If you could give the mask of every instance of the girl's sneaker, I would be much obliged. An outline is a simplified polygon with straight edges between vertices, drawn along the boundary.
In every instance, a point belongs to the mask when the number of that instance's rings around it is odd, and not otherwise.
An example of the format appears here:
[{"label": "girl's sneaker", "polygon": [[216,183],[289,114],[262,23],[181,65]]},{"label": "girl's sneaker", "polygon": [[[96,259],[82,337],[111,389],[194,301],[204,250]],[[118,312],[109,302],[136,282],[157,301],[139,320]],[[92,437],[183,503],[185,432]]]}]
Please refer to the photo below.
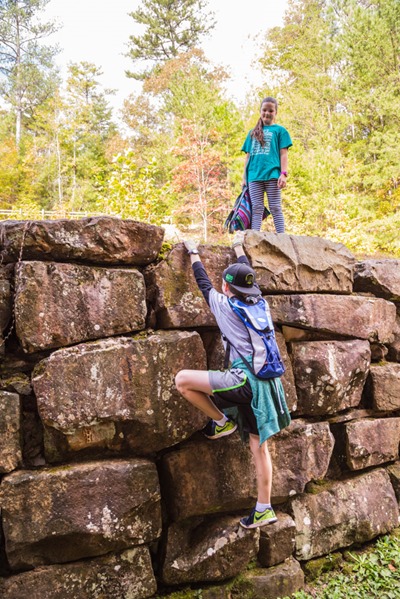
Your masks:
[{"label": "girl's sneaker", "polygon": [[206,426],[202,430],[203,434],[209,439],[217,439],[231,434],[236,431],[237,427],[236,423],[229,418],[223,426],[218,425],[214,420],[210,420]]},{"label": "girl's sneaker", "polygon": [[277,518],[273,509],[272,508],[268,508],[262,512],[259,512],[254,508],[248,517],[240,519],[240,525],[244,528],[249,529],[259,527],[276,522]]}]

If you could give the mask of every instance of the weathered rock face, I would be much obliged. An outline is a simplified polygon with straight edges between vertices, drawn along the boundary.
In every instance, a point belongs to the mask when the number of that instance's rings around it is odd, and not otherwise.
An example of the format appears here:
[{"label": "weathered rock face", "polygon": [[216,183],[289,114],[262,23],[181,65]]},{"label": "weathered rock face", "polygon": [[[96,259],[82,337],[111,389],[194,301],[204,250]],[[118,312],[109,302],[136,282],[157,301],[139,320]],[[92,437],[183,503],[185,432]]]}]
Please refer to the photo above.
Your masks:
[{"label": "weathered rock face", "polygon": [[205,368],[205,358],[204,349],[198,334],[180,331],[161,332],[144,338],[115,338],[80,345],[57,351],[39,364],[33,375],[33,384],[37,399],[39,413],[44,424],[62,433],[67,446],[64,450],[77,451],[96,446],[119,450],[124,447],[142,454],[150,453],[182,441],[205,425],[207,418],[179,395],[174,383],[175,374],[183,368],[192,368],[194,363],[200,368]]},{"label": "weathered rock face", "polygon": [[304,574],[300,565],[292,556],[283,563],[265,570],[257,569],[247,573],[232,587],[232,599],[242,599],[249,596],[253,599],[277,599],[290,596],[304,587]]},{"label": "weathered rock face", "polygon": [[8,324],[10,319],[11,313],[11,302],[10,285],[7,274],[5,268],[0,266],[0,356],[4,355],[4,342],[2,333]]},{"label": "weathered rock face", "polygon": [[391,363],[387,363],[383,365],[372,365],[369,377],[369,388],[374,409],[380,411],[391,411],[400,409],[400,364]]},{"label": "weathered rock face", "polygon": [[267,300],[270,306],[273,320],[280,324],[314,330],[339,336],[363,339],[385,343],[391,338],[396,316],[396,309],[395,305],[383,299],[359,296],[334,296],[313,294],[311,295],[293,295],[267,296]]},{"label": "weathered rock face", "polygon": [[272,498],[273,502],[280,503],[295,494],[303,492],[306,485],[309,481],[323,479],[327,471],[334,444],[334,439],[327,422],[309,423],[299,419],[294,421],[285,429],[267,441],[273,464],[273,475]]},{"label": "weathered rock face", "polygon": [[285,372],[281,378],[285,393],[287,406],[290,412],[296,411],[298,402],[296,387],[292,363],[289,357],[286,344],[284,337],[280,331],[275,331],[277,344],[279,349],[282,360],[285,366]]},{"label": "weathered rock face", "polygon": [[174,523],[168,530],[168,535],[166,543],[166,555],[162,570],[162,578],[164,583],[172,585],[205,581],[220,581],[237,575],[246,568],[247,564],[258,552],[259,530],[246,530],[238,525],[238,518],[229,515],[210,522],[203,519],[196,519],[189,523]]},{"label": "weathered rock face", "polygon": [[388,359],[395,362],[400,362],[400,310],[397,306],[397,312],[395,325],[393,331],[393,339],[389,342],[388,347]]},{"label": "weathered rock face", "polygon": [[355,407],[360,403],[362,392],[370,364],[371,352],[369,342],[360,340],[350,340],[348,341],[333,341],[297,342],[292,344],[292,358],[297,390],[298,402],[296,414],[307,415],[323,415],[332,414],[351,407]]},{"label": "weathered rock face", "polygon": [[202,329],[200,333],[207,357],[207,369],[212,370],[224,369],[225,350],[222,341],[221,335],[217,329]]},{"label": "weathered rock face", "polygon": [[260,539],[258,556],[258,560],[263,567],[270,567],[283,562],[293,554],[295,547],[295,532],[296,528],[293,519],[287,514],[277,511],[276,513],[278,521],[270,525],[264,527],[260,529]]},{"label": "weathered rock face", "polygon": [[25,396],[31,395],[32,389],[30,382],[30,378],[24,373],[20,372],[10,373],[0,376],[0,389],[7,391],[16,393],[20,395]]},{"label": "weathered rock face", "polygon": [[[304,560],[365,540],[398,526],[400,493],[400,431],[399,364],[383,361],[400,359],[400,304],[394,265],[374,267],[373,281],[366,284],[358,267],[361,295],[351,295],[354,259],[344,247],[327,241],[246,231],[244,246],[256,269],[277,326],[276,337],[287,370],[282,380],[293,419],[289,427],[268,440],[273,466],[272,503],[278,510],[278,522],[264,529],[247,531],[239,527],[239,518],[253,508],[257,494],[254,462],[248,444],[241,441],[238,433],[217,441],[206,440],[199,431],[209,419],[182,397],[175,388],[175,374],[182,369],[223,368],[224,351],[216,323],[196,285],[186,250],[179,244],[159,261],[163,230],[131,221],[104,218],[40,223],[0,223],[0,239],[6,244],[1,253],[7,264],[0,267],[0,332],[10,330],[12,273],[16,274],[16,330],[11,330],[0,365],[0,596],[9,599],[31,596],[35,599],[140,599],[157,594],[155,576],[162,585],[201,585],[204,599],[276,598],[289,595],[303,586],[303,573],[292,552]],[[215,288],[220,289],[222,270],[236,258],[231,248],[203,246],[199,251]],[[235,581],[220,583],[241,572],[256,555],[264,568],[249,569]],[[24,237],[22,260],[15,267]]]},{"label": "weathered rock face", "polygon": [[347,248],[341,244],[315,237],[296,236],[271,233],[262,233],[255,231],[247,231],[245,237],[244,248],[257,274],[257,280],[264,293],[279,292],[325,292],[352,293],[354,258]]},{"label": "weathered rock face", "polygon": [[[180,447],[178,451],[170,452],[163,457],[161,463],[161,474],[167,509],[172,520],[182,520],[191,516],[222,512],[235,511],[252,507],[256,496],[255,472],[250,450],[240,439],[236,433],[228,438],[215,441],[196,439]],[[274,502],[279,503],[286,500],[291,495],[302,492],[309,481],[323,478],[327,471],[334,442],[328,423],[308,423],[296,419],[287,429],[267,440],[274,467],[272,498]],[[186,472],[196,472],[196,477],[187,477]]]},{"label": "weathered rock face", "polygon": [[63,565],[41,567],[32,571],[10,577],[0,582],[0,592],[2,599],[21,599],[26,596],[32,599],[101,599],[109,598],[118,599],[144,599],[152,596],[158,590],[152,567],[149,551],[146,546],[131,548],[119,554]]},{"label": "weathered rock face", "polygon": [[33,261],[35,262],[22,262],[17,270],[15,311],[17,334],[25,351],[32,352],[69,345],[74,343],[144,329],[147,311],[145,297],[145,289],[143,276],[138,270],[91,267],[80,265]]},{"label": "weathered rock face", "polygon": [[400,508],[400,463],[399,461],[393,464],[392,464],[387,467],[387,471],[390,477],[391,482]]},{"label": "weathered rock face", "polygon": [[353,470],[358,470],[398,459],[399,455],[400,431],[400,418],[379,418],[375,419],[365,419],[352,422],[345,424],[346,450],[348,467]]},{"label": "weathered rock face", "polygon": [[[149,267],[145,272],[146,285],[149,289],[149,295],[156,313],[157,326],[163,329],[193,327],[216,326],[215,320],[196,284],[188,254],[182,243],[178,245],[171,250],[166,259],[155,266]],[[221,246],[202,246],[200,250],[201,258],[209,277],[216,289],[221,290],[222,272],[229,264],[236,261],[233,251]]]},{"label": "weathered rock face", "polygon": [[301,560],[308,560],[333,551],[341,547],[345,547],[355,543],[368,541],[380,534],[384,534],[398,525],[399,511],[395,495],[388,474],[381,468],[350,479],[332,483],[327,483],[326,489],[312,494],[305,494],[292,500],[291,504],[293,515],[296,525],[296,557]]},{"label": "weathered rock face", "polygon": [[36,260],[48,259],[59,261],[85,261],[97,264],[117,264],[146,265],[155,260],[161,248],[164,232],[163,228],[131,220],[122,220],[110,217],[97,217],[78,220],[68,220],[36,221],[28,223],[20,221],[4,221],[0,223],[0,245],[4,247],[5,260],[12,262],[17,259],[23,242],[23,259]]},{"label": "weathered rock face", "polygon": [[[255,473],[250,451],[247,445],[242,442],[237,432],[236,433],[223,439],[211,441],[203,438],[194,439],[182,446],[176,451],[171,451],[162,457],[160,469],[162,485],[167,508],[170,518],[174,521],[182,520],[193,516],[216,513],[235,511],[252,507],[256,497],[256,488]],[[188,472],[195,473],[195,476],[187,476]]]},{"label": "weathered rock face", "polygon": [[388,349],[384,344],[380,343],[372,343],[370,344],[371,348],[371,362],[380,362],[385,360],[389,350]]},{"label": "weathered rock face", "polygon": [[20,471],[8,475],[2,480],[0,497],[7,556],[11,569],[16,570],[46,564],[73,561],[85,557],[95,556],[149,542],[157,538],[161,531],[160,491],[156,467],[152,462],[142,459],[130,460],[94,462],[38,471]]},{"label": "weathered rock face", "polygon": [[371,259],[356,263],[354,275],[354,290],[358,292],[370,292],[377,296],[393,301],[400,301],[400,260],[393,259],[377,260]]},{"label": "weathered rock face", "polygon": [[19,466],[22,460],[21,443],[21,404],[19,396],[14,393],[10,393],[6,391],[0,391],[0,473],[5,473],[10,472]]},{"label": "weathered rock face", "polygon": [[0,266],[0,333],[4,330],[8,323],[11,315],[11,305],[10,284],[7,273],[5,268]]}]

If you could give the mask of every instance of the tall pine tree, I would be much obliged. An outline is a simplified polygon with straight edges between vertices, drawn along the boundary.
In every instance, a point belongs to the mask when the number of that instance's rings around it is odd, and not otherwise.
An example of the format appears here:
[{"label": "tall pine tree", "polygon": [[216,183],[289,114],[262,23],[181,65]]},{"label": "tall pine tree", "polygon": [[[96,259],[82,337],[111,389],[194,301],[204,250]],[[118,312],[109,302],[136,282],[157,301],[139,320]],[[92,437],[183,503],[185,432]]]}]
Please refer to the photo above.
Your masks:
[{"label": "tall pine tree", "polygon": [[50,0],[1,0],[0,5],[0,72],[3,77],[0,81],[0,92],[15,114],[15,132],[16,146],[20,146],[23,124],[34,116],[35,108],[46,100],[53,91],[57,81],[53,59],[57,51],[55,47],[42,45],[42,40],[54,32],[56,28],[52,22],[40,23],[38,17]]},{"label": "tall pine tree", "polygon": [[135,64],[144,65],[145,71],[127,72],[128,76],[142,80],[150,74],[153,68],[176,56],[197,46],[202,36],[208,33],[215,25],[212,13],[206,13],[207,4],[205,0],[143,0],[143,6],[130,14],[136,23],[144,26],[145,30],[141,35],[129,37],[129,51],[127,55],[133,60]]}]

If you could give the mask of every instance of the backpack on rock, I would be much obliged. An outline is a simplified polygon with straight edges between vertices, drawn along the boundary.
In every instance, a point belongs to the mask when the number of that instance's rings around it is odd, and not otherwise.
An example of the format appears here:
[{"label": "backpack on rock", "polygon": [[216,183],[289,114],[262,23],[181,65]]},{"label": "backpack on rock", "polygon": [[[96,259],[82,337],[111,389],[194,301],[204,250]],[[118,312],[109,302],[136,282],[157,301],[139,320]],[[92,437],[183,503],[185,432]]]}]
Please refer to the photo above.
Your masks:
[{"label": "backpack on rock", "polygon": [[[224,224],[224,229],[232,234],[238,231],[251,229],[252,209],[251,201],[249,191],[247,186],[243,186],[242,192],[237,198],[233,208],[229,214]],[[264,206],[263,220],[270,214],[270,213]]]}]

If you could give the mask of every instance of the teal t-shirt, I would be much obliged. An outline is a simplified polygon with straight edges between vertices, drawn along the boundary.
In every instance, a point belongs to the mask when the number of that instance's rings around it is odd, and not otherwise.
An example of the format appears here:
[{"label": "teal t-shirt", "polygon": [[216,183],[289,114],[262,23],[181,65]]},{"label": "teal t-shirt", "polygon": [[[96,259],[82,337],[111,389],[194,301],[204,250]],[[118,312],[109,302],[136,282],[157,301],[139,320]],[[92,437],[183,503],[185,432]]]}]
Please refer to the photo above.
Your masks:
[{"label": "teal t-shirt", "polygon": [[288,148],[292,146],[292,142],[288,131],[283,127],[275,124],[263,127],[264,137],[265,142],[263,147],[255,138],[251,137],[251,130],[248,134],[241,150],[251,155],[247,167],[247,182],[258,181],[266,181],[272,179],[278,179],[281,171],[280,160],[280,150],[283,148]]}]

